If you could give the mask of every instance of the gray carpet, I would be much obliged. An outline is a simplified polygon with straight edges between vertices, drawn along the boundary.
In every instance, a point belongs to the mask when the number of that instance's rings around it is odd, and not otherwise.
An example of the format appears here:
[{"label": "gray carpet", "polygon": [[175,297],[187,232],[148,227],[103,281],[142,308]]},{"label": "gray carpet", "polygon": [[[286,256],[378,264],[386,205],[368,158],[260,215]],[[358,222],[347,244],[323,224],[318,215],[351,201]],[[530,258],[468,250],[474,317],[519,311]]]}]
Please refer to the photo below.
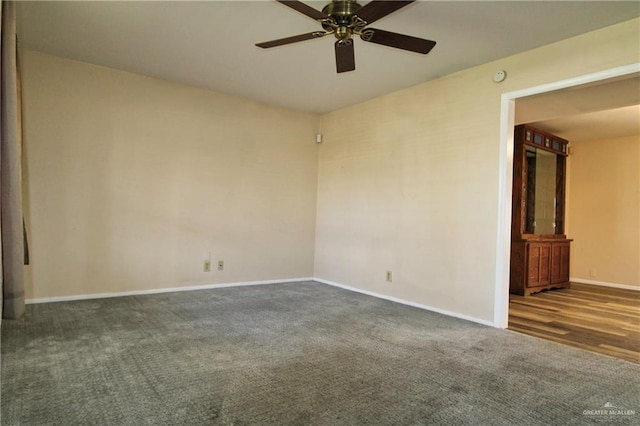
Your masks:
[{"label": "gray carpet", "polygon": [[32,305],[23,320],[2,322],[2,425],[167,425],[236,424],[355,425],[364,424],[573,425],[610,423],[640,424],[640,365],[506,331],[499,330],[316,283],[305,282]]}]

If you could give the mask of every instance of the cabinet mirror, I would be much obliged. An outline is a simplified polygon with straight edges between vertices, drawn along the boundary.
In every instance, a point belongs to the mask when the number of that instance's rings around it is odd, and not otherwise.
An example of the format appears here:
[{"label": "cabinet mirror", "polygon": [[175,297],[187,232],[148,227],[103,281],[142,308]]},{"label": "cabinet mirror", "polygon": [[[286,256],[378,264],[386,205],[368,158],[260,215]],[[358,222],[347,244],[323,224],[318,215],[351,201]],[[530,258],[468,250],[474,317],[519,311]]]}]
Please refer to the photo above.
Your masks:
[{"label": "cabinet mirror", "polygon": [[526,146],[526,159],[525,170],[526,174],[525,221],[525,234],[548,235],[559,233],[559,227],[556,222],[557,216],[557,154],[530,146]]}]

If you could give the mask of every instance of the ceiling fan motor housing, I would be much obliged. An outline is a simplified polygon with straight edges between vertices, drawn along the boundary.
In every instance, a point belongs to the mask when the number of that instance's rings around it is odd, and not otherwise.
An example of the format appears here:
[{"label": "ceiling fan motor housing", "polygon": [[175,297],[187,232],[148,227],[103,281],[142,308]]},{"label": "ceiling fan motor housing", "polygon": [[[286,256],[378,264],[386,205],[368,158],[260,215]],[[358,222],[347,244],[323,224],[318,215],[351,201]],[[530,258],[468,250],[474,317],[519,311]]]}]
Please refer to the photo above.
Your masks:
[{"label": "ceiling fan motor housing", "polygon": [[322,9],[322,12],[332,18],[335,22],[335,27],[323,22],[323,28],[328,31],[334,32],[335,37],[341,40],[349,39],[353,33],[353,20],[352,18],[362,6],[354,0],[334,0]]},{"label": "ceiling fan motor housing", "polygon": [[361,8],[361,5],[354,0],[334,0],[325,6],[322,10],[322,12],[334,18],[338,24],[343,24],[347,25],[351,23],[351,16],[355,14],[357,10]]}]

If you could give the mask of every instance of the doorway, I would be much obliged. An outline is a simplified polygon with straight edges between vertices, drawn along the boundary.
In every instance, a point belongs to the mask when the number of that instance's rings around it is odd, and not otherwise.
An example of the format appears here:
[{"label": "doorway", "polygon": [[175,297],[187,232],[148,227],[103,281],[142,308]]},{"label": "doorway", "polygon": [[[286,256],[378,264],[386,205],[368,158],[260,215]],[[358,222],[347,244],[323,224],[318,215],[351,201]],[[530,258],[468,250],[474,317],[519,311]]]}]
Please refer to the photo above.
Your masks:
[{"label": "doorway", "polygon": [[[542,95],[546,96],[556,94],[566,89],[570,91],[579,87],[596,86],[603,86],[611,82],[640,75],[640,63],[629,65],[561,81],[503,94],[502,99],[500,132],[499,185],[499,207],[496,268],[496,278],[494,300],[494,323],[497,327],[506,328],[508,324],[510,240],[513,152],[513,131],[516,121],[516,102],[521,102],[526,99],[540,99]],[[526,117],[518,119],[536,122],[546,117]]]},{"label": "doorway", "polygon": [[[502,95],[501,137],[501,208],[496,289],[496,325],[502,328],[510,328],[518,331],[527,330],[530,334],[561,342],[572,331],[569,344],[587,349],[604,348],[596,351],[606,353],[640,363],[638,348],[624,348],[624,341],[638,339],[620,334],[629,332],[637,334],[640,330],[615,331],[616,326],[637,322],[637,304],[640,299],[638,291],[594,286],[587,280],[582,280],[570,290],[562,290],[563,294],[556,293],[542,294],[534,299],[519,299],[516,309],[520,318],[529,316],[527,320],[515,321],[509,326],[509,291],[510,230],[513,153],[513,126],[519,124],[528,123],[553,133],[559,125],[558,118],[567,114],[567,107],[584,112],[605,111],[627,106],[631,103],[639,104],[637,90],[624,89],[625,82],[640,78],[640,63],[607,71]],[[581,312],[580,308],[603,298],[612,298],[607,302],[620,311],[603,310],[599,313],[592,310]],[[584,319],[554,317],[555,321],[569,321],[559,328],[547,326],[554,312],[564,311],[571,311]],[[590,331],[587,318],[595,313],[604,315],[595,322],[603,322],[603,326],[594,325]],[[611,92],[621,88],[622,92],[616,98]],[[572,99],[583,99],[579,105],[572,104]],[[613,319],[614,323],[607,325],[605,318]],[[537,322],[538,328],[530,327]],[[528,322],[527,326],[523,325],[523,321]],[[630,317],[625,317],[624,310]],[[586,132],[594,132],[587,128]],[[545,312],[549,313],[545,319]]]}]

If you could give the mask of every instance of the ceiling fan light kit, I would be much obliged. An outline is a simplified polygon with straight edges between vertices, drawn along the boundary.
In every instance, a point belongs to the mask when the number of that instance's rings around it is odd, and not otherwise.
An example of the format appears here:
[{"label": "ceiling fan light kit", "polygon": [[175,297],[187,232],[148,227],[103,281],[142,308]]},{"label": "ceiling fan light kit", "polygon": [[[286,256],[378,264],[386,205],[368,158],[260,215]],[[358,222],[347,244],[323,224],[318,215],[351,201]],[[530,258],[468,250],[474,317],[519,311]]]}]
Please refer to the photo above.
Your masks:
[{"label": "ceiling fan light kit", "polygon": [[401,34],[367,27],[372,23],[411,3],[416,0],[404,1],[397,0],[391,1],[373,0],[363,6],[355,0],[334,0],[328,4],[320,11],[299,1],[293,0],[276,0],[279,2],[319,22],[323,30],[298,35],[256,44],[256,46],[263,48],[269,48],[322,37],[333,34],[337,40],[335,44],[336,69],[338,73],[346,72],[355,70],[355,62],[353,36],[357,35],[364,41],[423,54],[428,54],[437,42]]}]

